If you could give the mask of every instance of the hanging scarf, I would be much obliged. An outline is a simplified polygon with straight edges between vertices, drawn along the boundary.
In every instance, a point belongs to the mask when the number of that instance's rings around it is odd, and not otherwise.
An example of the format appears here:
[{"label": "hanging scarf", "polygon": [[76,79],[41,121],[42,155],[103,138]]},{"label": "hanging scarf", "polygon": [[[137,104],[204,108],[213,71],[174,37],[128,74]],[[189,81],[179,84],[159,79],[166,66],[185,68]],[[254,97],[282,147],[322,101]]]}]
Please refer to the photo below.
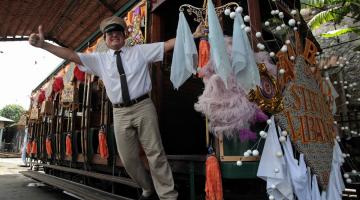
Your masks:
[{"label": "hanging scarf", "polygon": [[108,147],[107,143],[106,136],[104,128],[101,128],[98,135],[99,142],[99,146],[98,147],[101,158],[103,158],[107,159],[109,155],[108,151]]}]

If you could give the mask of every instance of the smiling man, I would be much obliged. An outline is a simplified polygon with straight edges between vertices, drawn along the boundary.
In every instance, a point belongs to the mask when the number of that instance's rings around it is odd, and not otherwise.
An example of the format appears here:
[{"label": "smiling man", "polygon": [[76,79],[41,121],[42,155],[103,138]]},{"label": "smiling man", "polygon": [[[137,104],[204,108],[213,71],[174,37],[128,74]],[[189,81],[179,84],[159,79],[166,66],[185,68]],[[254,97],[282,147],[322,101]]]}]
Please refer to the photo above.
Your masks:
[{"label": "smiling man", "polygon": [[[71,61],[77,63],[82,71],[99,76],[103,80],[106,90],[108,96],[113,105],[113,112],[115,136],[118,152],[125,168],[130,176],[134,180],[141,186],[143,191],[140,199],[145,200],[156,199],[155,190],[160,200],[173,200],[177,199],[178,194],[174,187],[174,183],[173,176],[162,143],[158,125],[157,114],[153,103],[149,96],[151,89],[151,81],[149,71],[149,65],[154,62],[162,61],[164,53],[174,48],[175,38],[169,40],[164,42],[136,45],[132,47],[124,46],[126,37],[126,25],[123,19],[115,16],[104,19],[99,26],[109,50],[105,52],[83,53],[79,53],[67,48],[55,46],[44,41],[44,34],[40,25],[37,33],[30,34],[29,43],[34,46],[47,50],[57,56]],[[142,146],[148,159],[151,176],[146,171],[144,165],[139,156],[139,141]],[[199,25],[194,34],[194,38],[201,36],[202,31]]]}]

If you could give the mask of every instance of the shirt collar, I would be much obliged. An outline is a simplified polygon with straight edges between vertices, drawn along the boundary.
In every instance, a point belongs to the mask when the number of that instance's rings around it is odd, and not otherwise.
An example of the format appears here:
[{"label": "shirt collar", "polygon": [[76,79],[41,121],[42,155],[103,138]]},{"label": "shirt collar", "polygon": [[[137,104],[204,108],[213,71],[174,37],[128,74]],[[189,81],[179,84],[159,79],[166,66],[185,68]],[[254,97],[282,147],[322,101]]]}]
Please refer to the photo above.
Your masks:
[{"label": "shirt collar", "polygon": [[[115,56],[115,50],[111,49],[109,49],[109,51],[110,55]],[[125,53],[127,49],[123,46],[120,50],[122,53]]]}]

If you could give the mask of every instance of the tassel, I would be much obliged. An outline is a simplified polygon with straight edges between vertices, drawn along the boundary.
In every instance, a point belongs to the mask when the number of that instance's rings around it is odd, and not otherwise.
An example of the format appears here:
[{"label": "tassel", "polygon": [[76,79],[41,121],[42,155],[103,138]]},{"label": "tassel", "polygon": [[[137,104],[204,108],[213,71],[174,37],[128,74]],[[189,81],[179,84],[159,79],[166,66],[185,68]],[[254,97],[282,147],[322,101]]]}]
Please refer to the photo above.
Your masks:
[{"label": "tassel", "polygon": [[30,155],[31,153],[32,145],[31,147],[32,141],[29,141],[27,144],[26,151],[27,155]]},{"label": "tassel", "polygon": [[37,154],[37,146],[35,138],[32,142],[31,149],[31,154]]},{"label": "tassel", "polygon": [[222,183],[220,167],[217,158],[212,155],[207,158],[206,163],[206,179],[205,188],[206,196],[206,200],[223,200],[223,194]]},{"label": "tassel", "polygon": [[105,132],[103,128],[101,128],[99,132],[98,138],[99,140],[99,151],[101,158],[103,158],[107,159],[109,155],[108,152],[108,147],[107,143],[106,136]]},{"label": "tassel", "polygon": [[257,137],[256,134],[257,133],[255,133],[249,129],[241,129],[239,133],[239,137],[241,142],[250,141],[248,140],[255,141]]},{"label": "tassel", "polygon": [[210,46],[208,40],[204,38],[203,37],[200,41],[199,46],[199,59],[198,66],[201,68],[205,66],[208,62],[210,57]]},{"label": "tassel", "polygon": [[48,136],[46,139],[46,151],[48,156],[51,156],[52,155],[52,151],[51,140]]},{"label": "tassel", "polygon": [[72,156],[72,147],[71,134],[67,134],[66,139],[66,153],[65,151],[66,156]]}]

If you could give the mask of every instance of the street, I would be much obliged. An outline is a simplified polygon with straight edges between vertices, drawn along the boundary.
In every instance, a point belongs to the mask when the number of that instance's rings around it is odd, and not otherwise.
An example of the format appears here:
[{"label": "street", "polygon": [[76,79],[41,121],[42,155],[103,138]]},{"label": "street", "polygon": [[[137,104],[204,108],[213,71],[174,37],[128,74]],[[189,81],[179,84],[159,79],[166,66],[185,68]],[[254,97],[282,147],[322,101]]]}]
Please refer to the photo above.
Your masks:
[{"label": "street", "polygon": [[34,180],[26,177],[19,173],[19,171],[24,171],[28,169],[27,167],[19,167],[24,164],[20,158],[0,158],[0,200],[24,200],[28,199],[45,200],[73,200],[77,199],[68,195],[61,191],[45,185]]}]

